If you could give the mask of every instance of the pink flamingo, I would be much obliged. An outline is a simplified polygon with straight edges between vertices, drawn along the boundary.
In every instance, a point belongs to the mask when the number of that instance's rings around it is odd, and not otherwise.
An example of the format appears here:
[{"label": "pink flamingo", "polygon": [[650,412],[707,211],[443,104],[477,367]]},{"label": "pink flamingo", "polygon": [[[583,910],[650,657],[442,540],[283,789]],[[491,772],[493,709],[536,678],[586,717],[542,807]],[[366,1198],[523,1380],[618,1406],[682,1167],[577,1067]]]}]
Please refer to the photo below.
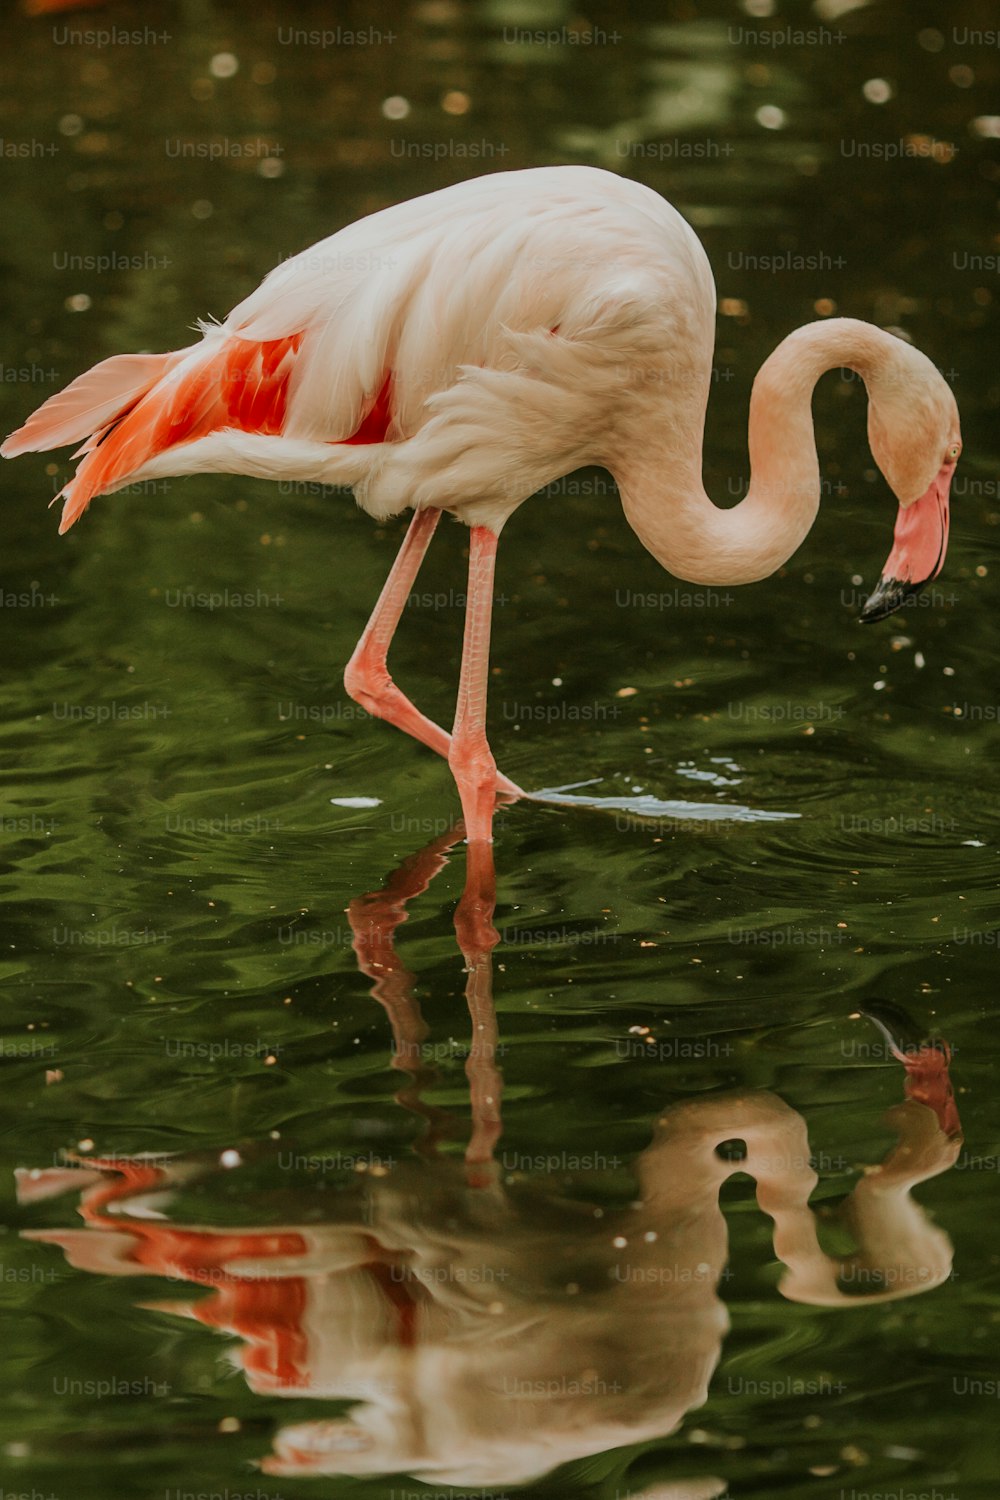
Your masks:
[{"label": "pink flamingo", "polygon": [[[702,441],[713,356],[715,295],[708,259],[692,229],[671,206],[643,185],[591,167],[562,166],[483,176],[375,213],[282,264],[220,324],[202,324],[202,341],[179,352],[107,358],[50,399],[0,449],[7,456],[83,441],[77,473],[63,489],[62,533],[78,519],[93,497],[141,480],[209,471],[352,487],[360,506],[380,521],[412,508],[410,529],[345,674],[352,698],[447,758],[456,778],[469,842],[490,839],[496,794],[525,795],[497,769],[484,728],[496,540],[509,516],[526,498],[580,466],[599,465],[613,473],[632,529],[664,567],[686,582],[725,586],[761,580],[783,565],[805,538],[817,513],[821,485],[810,410],[811,389],[826,370],[849,366],[868,387],[870,448],[900,505],[891,555],[861,618],[882,619],[940,571],[947,545],[949,484],[962,446],[952,391],[929,359],[904,341],[859,320],[837,318],[806,325],[789,335],[762,365],[753,387],[748,420],[752,484],[740,505],[717,509],[701,485]],[[442,510],[470,526],[469,587],[456,714],[451,735],[420,713],[389,677],[386,654]]]}]

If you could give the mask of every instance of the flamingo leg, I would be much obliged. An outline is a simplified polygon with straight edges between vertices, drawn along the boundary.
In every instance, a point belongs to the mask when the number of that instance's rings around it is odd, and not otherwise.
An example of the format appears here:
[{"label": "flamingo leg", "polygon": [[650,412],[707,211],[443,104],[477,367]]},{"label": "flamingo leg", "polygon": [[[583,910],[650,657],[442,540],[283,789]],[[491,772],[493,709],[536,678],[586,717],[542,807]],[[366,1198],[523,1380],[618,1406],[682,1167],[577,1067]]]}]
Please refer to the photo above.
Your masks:
[{"label": "flamingo leg", "polygon": [[486,737],[485,721],[489,666],[489,654],[495,563],[498,536],[486,526],[473,526],[470,531],[469,577],[461,670],[456,711],[448,758],[460,795],[468,842],[492,841],[492,822],[497,790],[505,791],[504,778],[498,778],[495,761]]},{"label": "flamingo leg", "polygon": [[[402,545],[370,618],[345,671],[345,688],[349,696],[373,716],[384,719],[446,758],[450,757],[452,737],[420,712],[393,682],[387,667],[388,652],[411,590],[441,514],[437,508],[415,511]],[[494,765],[495,789],[521,796],[520,789],[507,778],[496,773]]]}]

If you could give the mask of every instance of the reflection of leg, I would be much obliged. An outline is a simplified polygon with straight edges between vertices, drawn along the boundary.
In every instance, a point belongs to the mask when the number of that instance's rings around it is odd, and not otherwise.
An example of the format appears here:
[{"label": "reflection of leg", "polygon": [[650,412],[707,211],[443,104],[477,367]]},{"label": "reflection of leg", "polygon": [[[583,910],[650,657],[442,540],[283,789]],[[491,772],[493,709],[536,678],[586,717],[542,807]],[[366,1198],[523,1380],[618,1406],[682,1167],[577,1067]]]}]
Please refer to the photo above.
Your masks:
[{"label": "reflection of leg", "polygon": [[407,1068],[419,1060],[421,1044],[429,1032],[412,992],[414,976],[403,964],[395,950],[394,939],[396,928],[408,919],[407,905],[410,900],[423,893],[447,862],[447,851],[462,838],[463,825],[458,821],[453,827],[404,861],[391,875],[383,888],[353,899],[346,911],[353,935],[353,948],[361,971],[373,980],[372,996],[385,1008],[393,1031],[394,1049],[394,1066]]},{"label": "reflection of leg", "polygon": [[473,526],[470,532],[469,578],[461,669],[454,725],[448,757],[458,788],[469,842],[491,839],[495,798],[498,790],[518,793],[518,789],[499,775],[487,739],[485,726],[494,572],[498,536],[485,526]]},{"label": "reflection of leg", "polygon": [[[427,745],[445,758],[449,756],[451,736],[421,713],[393,682],[387,667],[387,656],[402,613],[441,514],[436,508],[415,512],[406,536],[371,616],[345,671],[345,687],[348,695],[372,715],[383,719]],[[497,776],[496,787],[511,793],[519,790],[506,777]]]},{"label": "reflection of leg", "polygon": [[445,1112],[421,1104],[420,1091],[434,1078],[434,1069],[424,1066],[422,1045],[429,1031],[413,993],[414,975],[401,961],[394,947],[395,929],[407,919],[407,903],[424,891],[447,862],[447,852],[463,838],[464,826],[460,821],[421,850],[407,858],[392,875],[382,889],[354,899],[347,909],[359,969],[373,981],[371,995],[385,1009],[393,1035],[392,1067],[412,1074],[412,1087],[400,1090],[396,1097],[399,1104],[425,1117],[432,1125],[430,1139],[423,1143],[433,1148],[451,1120]]},{"label": "reflection of leg", "polygon": [[472,1132],[466,1155],[469,1184],[476,1187],[488,1186],[495,1178],[493,1151],[501,1132],[501,1075],[495,1061],[498,1036],[492,989],[492,950],[500,939],[492,921],[497,896],[492,845],[479,839],[467,845],[466,886],[455,915],[456,935],[465,960],[467,977],[466,994],[471,1024],[471,1047],[466,1067],[472,1111]]}]

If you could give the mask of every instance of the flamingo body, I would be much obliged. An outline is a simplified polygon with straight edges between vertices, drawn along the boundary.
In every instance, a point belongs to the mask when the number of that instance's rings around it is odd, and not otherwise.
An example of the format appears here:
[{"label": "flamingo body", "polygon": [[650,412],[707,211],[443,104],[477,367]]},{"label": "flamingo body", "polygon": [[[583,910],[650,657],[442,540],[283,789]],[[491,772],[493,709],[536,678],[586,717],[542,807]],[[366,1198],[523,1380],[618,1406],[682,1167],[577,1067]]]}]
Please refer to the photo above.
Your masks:
[{"label": "flamingo body", "polygon": [[[498,530],[516,506],[549,482],[585,464],[613,461],[622,406],[633,405],[670,360],[679,360],[707,390],[713,338],[714,290],[708,262],[694,232],[667,202],[642,185],[590,167],[563,167],[506,173],[468,181],[370,215],[278,266],[220,325],[205,324],[201,343],[177,354],[145,357],[147,382],[137,393],[135,355],[104,362],[53,399],[4,445],[5,456],[86,437],[85,462],[66,489],[62,531],[71,526],[95,496],[147,478],[220,471],[351,485],[364,509],[379,518],[430,505]],[[64,411],[70,400],[81,420],[67,430]],[[108,418],[119,371],[122,403]]]}]

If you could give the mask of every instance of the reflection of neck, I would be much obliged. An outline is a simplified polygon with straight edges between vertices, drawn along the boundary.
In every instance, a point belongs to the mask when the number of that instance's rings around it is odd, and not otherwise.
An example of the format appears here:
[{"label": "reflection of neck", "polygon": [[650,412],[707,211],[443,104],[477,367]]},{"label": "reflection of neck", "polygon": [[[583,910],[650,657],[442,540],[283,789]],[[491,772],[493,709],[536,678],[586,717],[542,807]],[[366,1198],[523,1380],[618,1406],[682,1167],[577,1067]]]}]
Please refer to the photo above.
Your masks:
[{"label": "reflection of neck", "polygon": [[[810,1148],[804,1119],[774,1096],[763,1093],[683,1107],[660,1122],[661,1135],[639,1163],[645,1210],[659,1218],[668,1211],[681,1219],[691,1213],[693,1187],[706,1219],[714,1213],[724,1240],[724,1219],[716,1201],[723,1182],[738,1171],[755,1178],[758,1205],[774,1219],[774,1252],[787,1268],[779,1290],[791,1300],[818,1305],[846,1305],[904,1297],[940,1284],[950,1273],[953,1251],[948,1236],[932,1225],[909,1195],[913,1186],[948,1169],[957,1158],[962,1141],[944,1134],[933,1111],[913,1101],[896,1106],[888,1115],[900,1137],[885,1163],[864,1173],[838,1212],[860,1246],[855,1254],[838,1259],[821,1251],[809,1198],[818,1180],[810,1162]],[[716,1149],[723,1141],[738,1139],[746,1144],[746,1157],[740,1160],[721,1160]]]},{"label": "reflection of neck", "polygon": [[947,1170],[957,1160],[962,1139],[945,1136],[931,1110],[910,1100],[889,1111],[889,1118],[899,1133],[898,1143],[881,1166],[866,1171],[837,1213],[859,1247],[854,1254],[841,1258],[824,1256],[816,1243],[815,1222],[808,1210],[809,1226],[799,1223],[794,1214],[789,1217],[787,1245],[780,1247],[777,1216],[774,1248],[789,1270],[778,1288],[789,1300],[827,1306],[899,1299],[941,1284],[950,1276],[954,1250],[946,1233],[932,1225],[910,1194],[913,1187]]},{"label": "reflection of neck", "polygon": [[763,579],[787,561],[807,536],[819,508],[820,480],[811,409],[812,388],[823,373],[836,367],[856,370],[868,385],[904,378],[905,345],[892,336],[857,320],[833,319],[804,326],[785,339],[764,363],[755,380],[750,404],[748,436],[751,477],[746,498],[728,510],[717,507],[704,491],[701,474],[705,397],[694,380],[683,381],[669,427],[661,422],[630,438],[627,450],[612,464],[626,516],[642,542],[667,570],[684,580],[709,585],[734,585]]}]

